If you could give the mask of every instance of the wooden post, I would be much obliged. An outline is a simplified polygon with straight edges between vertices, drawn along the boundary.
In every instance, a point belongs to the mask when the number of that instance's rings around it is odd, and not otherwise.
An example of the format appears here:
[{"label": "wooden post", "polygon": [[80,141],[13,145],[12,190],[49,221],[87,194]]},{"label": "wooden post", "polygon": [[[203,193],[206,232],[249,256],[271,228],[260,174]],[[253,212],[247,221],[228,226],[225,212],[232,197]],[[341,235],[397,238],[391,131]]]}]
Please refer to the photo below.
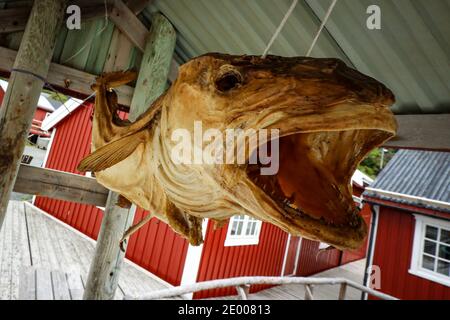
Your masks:
[{"label": "wooden post", "polygon": [[[118,281],[121,267],[125,253],[120,250],[119,242],[126,229],[130,226],[134,219],[135,205],[129,211],[116,206],[118,195],[111,192],[106,206],[101,228],[97,243],[94,257],[91,264],[83,299],[113,299]],[[164,92],[166,82],[175,45],[176,33],[169,21],[160,14],[154,14],[152,21],[152,26],[147,41],[134,94],[130,108],[129,119],[135,119],[149,107],[154,100]]]},{"label": "wooden post", "polygon": [[305,300],[313,300],[313,285],[309,284],[305,284]]},{"label": "wooden post", "polygon": [[341,300],[345,300],[347,288],[347,283],[341,283],[340,288],[339,295],[338,299]]},{"label": "wooden post", "polygon": [[165,90],[171,64],[173,53],[175,47],[176,35],[172,25],[162,14],[154,14],[152,17],[152,23],[149,35],[148,35],[134,94],[131,102],[129,119],[133,121],[151,105]]},{"label": "wooden post", "polygon": [[15,62],[9,80],[9,84],[0,109],[0,230],[4,220],[8,203],[15,181],[28,132],[31,124],[44,83],[44,80],[47,76],[55,44],[57,34],[64,15],[65,1],[57,0],[41,0],[34,2]]}]

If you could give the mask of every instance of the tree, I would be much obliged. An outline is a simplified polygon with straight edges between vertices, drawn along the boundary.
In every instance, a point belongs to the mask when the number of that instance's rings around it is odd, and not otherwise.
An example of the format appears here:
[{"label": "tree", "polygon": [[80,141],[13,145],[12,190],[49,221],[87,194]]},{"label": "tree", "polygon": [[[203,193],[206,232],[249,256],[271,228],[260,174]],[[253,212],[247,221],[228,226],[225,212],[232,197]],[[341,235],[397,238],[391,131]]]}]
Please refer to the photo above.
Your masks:
[{"label": "tree", "polygon": [[358,169],[372,178],[376,178],[376,177],[382,169],[391,159],[396,152],[396,149],[392,149],[376,148],[370,152],[368,156],[362,161],[358,167]]}]

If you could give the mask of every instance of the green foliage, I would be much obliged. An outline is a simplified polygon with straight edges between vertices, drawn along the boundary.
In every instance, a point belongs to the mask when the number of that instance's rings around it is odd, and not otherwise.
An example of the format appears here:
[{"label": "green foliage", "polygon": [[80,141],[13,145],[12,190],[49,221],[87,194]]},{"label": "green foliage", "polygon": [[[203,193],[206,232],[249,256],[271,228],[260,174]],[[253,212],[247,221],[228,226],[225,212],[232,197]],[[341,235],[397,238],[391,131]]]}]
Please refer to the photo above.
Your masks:
[{"label": "green foliage", "polygon": [[[382,168],[380,167],[381,163],[382,153],[382,148],[376,148],[370,152],[366,158],[362,161],[358,167],[358,169],[369,176],[374,179],[378,175]],[[393,149],[384,149],[384,155],[382,163],[382,167],[385,167],[386,165],[391,159],[397,150]]]},{"label": "green foliage", "polygon": [[58,93],[47,89],[43,89],[43,92],[48,93],[50,98],[61,103],[65,103],[69,98],[69,97],[61,93]]}]

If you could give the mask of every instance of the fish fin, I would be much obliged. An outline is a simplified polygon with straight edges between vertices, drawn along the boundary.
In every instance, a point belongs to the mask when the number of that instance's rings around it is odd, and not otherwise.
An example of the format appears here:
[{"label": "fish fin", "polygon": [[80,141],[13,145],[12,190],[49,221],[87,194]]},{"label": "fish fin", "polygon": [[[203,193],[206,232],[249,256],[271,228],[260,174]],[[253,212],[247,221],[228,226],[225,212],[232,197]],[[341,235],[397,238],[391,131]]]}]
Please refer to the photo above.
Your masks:
[{"label": "fish fin", "polygon": [[147,134],[146,129],[133,134],[128,135],[107,144],[92,153],[83,159],[78,165],[77,170],[82,172],[89,171],[96,172],[107,169],[128,157],[140,144],[144,142]]},{"label": "fish fin", "polygon": [[102,83],[106,84],[107,88],[114,88],[128,83],[136,79],[137,75],[137,73],[133,71],[119,71],[115,72],[105,73],[96,79],[98,83]]}]

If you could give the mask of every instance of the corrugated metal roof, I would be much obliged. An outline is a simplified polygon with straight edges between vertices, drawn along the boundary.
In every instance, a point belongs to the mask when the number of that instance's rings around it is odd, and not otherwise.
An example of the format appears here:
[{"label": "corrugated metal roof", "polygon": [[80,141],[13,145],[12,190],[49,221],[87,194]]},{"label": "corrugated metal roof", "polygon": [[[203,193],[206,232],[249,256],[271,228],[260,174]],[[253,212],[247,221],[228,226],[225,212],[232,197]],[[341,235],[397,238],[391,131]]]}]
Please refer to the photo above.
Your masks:
[{"label": "corrugated metal roof", "polygon": [[[450,113],[450,38],[448,34],[450,27],[450,0],[417,1],[413,0],[339,0],[336,5],[312,53],[313,57],[337,57],[361,71],[385,83],[396,94],[397,102],[393,109],[395,113]],[[234,54],[262,54],[266,45],[291,4],[290,0],[156,0],[139,16],[147,26],[151,12],[160,11],[172,22],[178,32],[176,58],[180,63],[201,54],[213,51]],[[113,26],[111,22],[102,32],[104,19],[83,23],[82,30],[63,30],[57,41],[53,61],[95,74],[102,72],[112,40]],[[331,0],[300,0],[281,33],[272,46],[270,53],[285,56],[300,56],[305,54],[323,18]],[[368,5],[378,5],[381,10],[381,30],[370,30],[366,28],[367,10]],[[18,49],[22,32],[7,35],[6,44],[11,48]],[[135,47],[130,55],[129,67],[139,67],[141,54]],[[7,1],[8,6],[20,5],[20,1]]]},{"label": "corrugated metal roof", "polygon": [[[378,79],[390,87],[396,95],[397,102],[393,110],[397,113],[450,113],[450,38],[446,35],[450,29],[450,0],[419,1],[409,0],[339,0],[336,5],[316,46],[312,53],[313,57],[336,57],[342,59],[359,70]],[[261,54],[273,33],[289,7],[291,0],[194,0],[158,0],[143,13],[149,17],[149,12],[159,10],[168,17],[178,31],[177,54],[185,60],[204,53],[214,51],[233,54]],[[269,53],[286,56],[304,55],[310,45],[331,0],[304,0],[299,2]],[[381,8],[381,30],[370,30],[366,27],[367,7],[375,4]]]},{"label": "corrugated metal roof", "polygon": [[[399,150],[388,164],[381,172],[371,187],[371,188],[398,193],[411,196],[420,197],[441,202],[450,203],[450,153],[444,152],[436,152],[412,150]],[[388,200],[395,200],[385,195],[382,196],[370,190],[366,190],[363,195]],[[419,204],[412,199],[410,200],[401,199],[403,203],[414,205]],[[434,208],[431,204],[429,208]],[[397,203],[399,199],[395,199]]]}]

